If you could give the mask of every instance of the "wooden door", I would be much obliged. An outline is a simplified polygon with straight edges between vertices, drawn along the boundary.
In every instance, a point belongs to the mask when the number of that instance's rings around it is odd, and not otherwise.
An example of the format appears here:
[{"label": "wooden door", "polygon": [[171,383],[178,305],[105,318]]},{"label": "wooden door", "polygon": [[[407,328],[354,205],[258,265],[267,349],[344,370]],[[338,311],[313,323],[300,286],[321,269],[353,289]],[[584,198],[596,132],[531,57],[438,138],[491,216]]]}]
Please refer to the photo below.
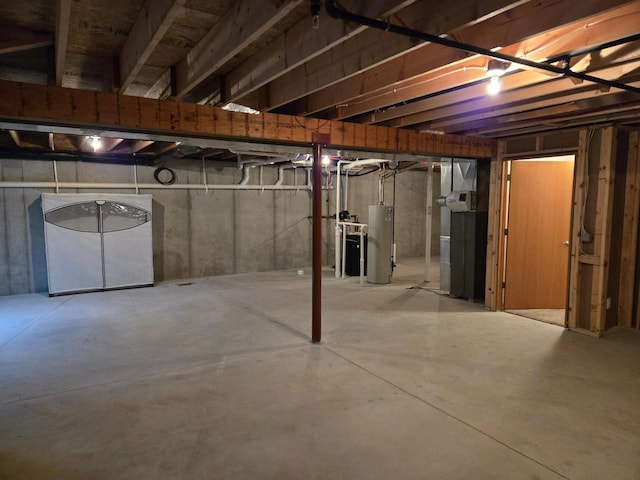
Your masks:
[{"label": "wooden door", "polygon": [[573,181],[574,161],[517,160],[512,162],[511,168],[507,234],[504,309],[566,309],[566,302]]}]

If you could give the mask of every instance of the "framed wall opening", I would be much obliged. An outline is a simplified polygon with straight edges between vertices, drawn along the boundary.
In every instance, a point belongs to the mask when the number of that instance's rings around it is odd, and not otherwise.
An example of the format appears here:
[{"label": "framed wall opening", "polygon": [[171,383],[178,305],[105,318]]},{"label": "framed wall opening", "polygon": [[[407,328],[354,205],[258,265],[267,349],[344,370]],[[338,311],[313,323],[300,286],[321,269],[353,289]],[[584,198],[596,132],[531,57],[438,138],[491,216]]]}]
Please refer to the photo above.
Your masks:
[{"label": "framed wall opening", "polygon": [[505,162],[504,191],[502,211],[505,212],[503,234],[503,255],[501,309],[521,316],[562,326],[567,326],[567,316],[570,261],[572,212],[574,184],[575,155],[563,155],[559,156],[513,159]]}]

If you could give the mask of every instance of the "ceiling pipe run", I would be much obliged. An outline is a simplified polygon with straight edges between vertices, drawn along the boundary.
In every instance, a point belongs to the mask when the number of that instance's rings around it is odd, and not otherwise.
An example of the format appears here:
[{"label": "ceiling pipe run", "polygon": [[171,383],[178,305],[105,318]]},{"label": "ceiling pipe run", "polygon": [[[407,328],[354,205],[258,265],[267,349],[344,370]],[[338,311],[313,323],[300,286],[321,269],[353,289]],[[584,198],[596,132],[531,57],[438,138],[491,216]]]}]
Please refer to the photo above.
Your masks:
[{"label": "ceiling pipe run", "polygon": [[610,87],[640,94],[640,88],[609,80],[570,70],[568,63],[566,67],[559,67],[551,64],[541,63],[505,54],[454,40],[392,24],[389,22],[367,17],[348,11],[338,4],[337,0],[326,0],[325,5],[327,12],[331,17],[348,21],[365,26],[394,33],[416,39],[453,48],[499,60],[533,68]]}]

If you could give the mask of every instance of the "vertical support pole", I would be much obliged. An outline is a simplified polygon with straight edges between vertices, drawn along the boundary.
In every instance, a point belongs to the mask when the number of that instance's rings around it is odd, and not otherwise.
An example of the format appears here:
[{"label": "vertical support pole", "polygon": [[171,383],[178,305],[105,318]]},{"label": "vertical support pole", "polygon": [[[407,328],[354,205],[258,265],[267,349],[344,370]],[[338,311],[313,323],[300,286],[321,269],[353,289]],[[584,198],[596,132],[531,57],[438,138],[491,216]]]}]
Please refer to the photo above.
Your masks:
[{"label": "vertical support pole", "polygon": [[313,147],[313,185],[312,218],[312,327],[312,343],[319,343],[321,339],[321,334],[322,270],[322,145],[329,142],[328,135],[314,132],[312,137]]},{"label": "vertical support pole", "polygon": [[425,238],[425,265],[424,282],[431,282],[431,271],[430,267],[431,261],[431,243],[433,208],[433,174],[434,162],[429,160],[427,174],[426,197]]}]

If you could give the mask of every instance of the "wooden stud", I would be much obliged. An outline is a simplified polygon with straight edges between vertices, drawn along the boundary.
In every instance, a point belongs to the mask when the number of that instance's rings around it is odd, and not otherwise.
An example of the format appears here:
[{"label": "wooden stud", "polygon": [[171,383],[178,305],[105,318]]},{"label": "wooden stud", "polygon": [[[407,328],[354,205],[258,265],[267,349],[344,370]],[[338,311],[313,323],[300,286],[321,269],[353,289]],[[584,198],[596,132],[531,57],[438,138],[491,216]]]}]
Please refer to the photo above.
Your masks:
[{"label": "wooden stud", "polygon": [[[594,255],[609,259],[612,222],[613,190],[613,185],[615,177],[615,154],[616,140],[614,127],[610,126],[601,129],[601,144],[599,166],[598,187],[596,205],[596,213],[594,237]],[[605,331],[606,323],[606,310],[608,275],[608,261],[603,265],[593,265],[593,272],[589,329],[600,336]]]},{"label": "wooden stud", "polygon": [[621,261],[619,283],[618,324],[629,329],[632,325],[634,294],[636,279],[636,258],[638,246],[638,230],[640,202],[640,179],[639,148],[640,132],[631,132],[629,136],[628,160],[625,185],[624,218],[622,236]]},{"label": "wooden stud", "polygon": [[487,239],[486,277],[485,288],[485,305],[492,310],[497,310],[497,293],[500,289],[499,264],[500,225],[502,170],[502,154],[505,148],[505,142],[500,142],[498,148],[498,153],[497,157],[491,160],[490,168],[489,191],[489,197]]},{"label": "wooden stud", "polygon": [[586,172],[588,168],[588,130],[584,129],[579,132],[578,149],[575,161],[574,172],[575,177],[573,199],[572,225],[571,229],[572,235],[569,272],[569,291],[567,325],[570,329],[577,329],[579,326],[580,274],[580,256],[581,240],[580,236],[582,227],[582,211],[584,207],[586,188]]}]

